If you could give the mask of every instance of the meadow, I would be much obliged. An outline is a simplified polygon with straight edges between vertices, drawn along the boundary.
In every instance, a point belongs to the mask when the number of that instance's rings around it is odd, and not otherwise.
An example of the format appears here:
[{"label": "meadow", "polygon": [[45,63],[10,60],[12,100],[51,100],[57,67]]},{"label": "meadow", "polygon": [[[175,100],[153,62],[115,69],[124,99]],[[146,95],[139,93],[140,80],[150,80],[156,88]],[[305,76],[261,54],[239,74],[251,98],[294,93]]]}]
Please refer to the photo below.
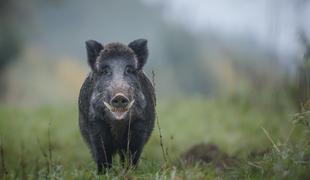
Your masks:
[{"label": "meadow", "polygon": [[[163,99],[158,99],[157,113],[160,130],[157,123],[150,140],[145,147],[139,166],[136,170],[122,168],[116,158],[114,164],[114,168],[99,177],[96,173],[96,167],[92,160],[89,152],[79,133],[77,117],[77,104],[62,104],[48,105],[37,107],[17,107],[4,105],[0,107],[0,135],[1,139],[0,158],[0,174],[2,179],[217,179],[310,179],[310,173],[309,118],[310,114],[308,110],[297,114],[289,102],[282,102],[271,105],[253,103],[245,98],[213,98],[196,96],[183,98]],[[235,158],[238,163],[219,169],[214,162],[206,163],[196,161],[186,164],[182,159],[183,155],[191,146],[203,143],[215,144],[225,155]]]}]

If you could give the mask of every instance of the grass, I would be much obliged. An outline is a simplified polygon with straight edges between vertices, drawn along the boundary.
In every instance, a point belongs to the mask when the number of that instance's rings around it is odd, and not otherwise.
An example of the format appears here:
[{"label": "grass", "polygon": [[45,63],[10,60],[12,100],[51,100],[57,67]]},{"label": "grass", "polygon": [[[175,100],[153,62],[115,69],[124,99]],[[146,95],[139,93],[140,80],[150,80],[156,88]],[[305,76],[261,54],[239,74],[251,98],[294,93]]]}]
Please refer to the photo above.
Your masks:
[{"label": "grass", "polygon": [[[4,106],[0,106],[0,124],[1,148],[3,153],[0,164],[0,176],[9,179],[105,179],[213,179],[217,178],[228,179],[286,179],[305,178],[310,176],[310,155],[309,136],[307,122],[309,117],[306,111],[300,114],[295,115],[289,106],[279,111],[271,109],[265,106],[252,106],[242,102],[237,102],[225,99],[211,99],[199,97],[193,97],[184,99],[177,98],[169,101],[159,100],[158,115],[163,138],[164,150],[168,160],[164,162],[157,126],[143,153],[139,167],[135,170],[124,170],[116,160],[113,169],[101,176],[96,176],[96,169],[89,152],[79,133],[77,117],[77,107],[73,105],[57,105],[34,108],[21,108]],[[188,165],[179,160],[181,155],[194,144],[203,143],[215,143],[225,152],[240,159],[240,163],[230,170],[218,172],[213,165],[197,163]]]}]

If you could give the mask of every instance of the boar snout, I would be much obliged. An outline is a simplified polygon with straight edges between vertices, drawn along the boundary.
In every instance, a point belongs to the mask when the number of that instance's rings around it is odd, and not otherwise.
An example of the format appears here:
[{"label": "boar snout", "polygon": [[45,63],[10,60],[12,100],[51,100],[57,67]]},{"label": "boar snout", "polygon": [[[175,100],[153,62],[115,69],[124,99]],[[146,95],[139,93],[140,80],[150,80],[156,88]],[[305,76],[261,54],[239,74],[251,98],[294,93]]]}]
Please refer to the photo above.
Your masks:
[{"label": "boar snout", "polygon": [[103,101],[104,105],[107,107],[114,117],[115,119],[120,120],[125,118],[128,112],[132,106],[135,101],[135,100],[130,101],[125,95],[121,93],[117,93],[110,101],[110,103]]},{"label": "boar snout", "polygon": [[119,108],[123,108],[127,107],[129,103],[129,99],[125,96],[123,94],[119,93],[120,94],[115,95],[111,100],[110,104],[114,107]]}]

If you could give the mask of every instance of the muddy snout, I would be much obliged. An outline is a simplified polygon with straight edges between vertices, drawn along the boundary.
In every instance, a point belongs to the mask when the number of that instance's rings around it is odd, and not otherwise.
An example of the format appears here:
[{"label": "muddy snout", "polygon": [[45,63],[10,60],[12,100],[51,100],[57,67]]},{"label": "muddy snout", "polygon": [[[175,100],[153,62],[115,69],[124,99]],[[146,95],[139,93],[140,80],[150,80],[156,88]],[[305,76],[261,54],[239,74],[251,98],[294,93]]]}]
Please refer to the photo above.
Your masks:
[{"label": "muddy snout", "polygon": [[113,107],[118,108],[126,108],[130,102],[128,98],[124,95],[120,93],[116,94],[111,100],[110,103]]}]

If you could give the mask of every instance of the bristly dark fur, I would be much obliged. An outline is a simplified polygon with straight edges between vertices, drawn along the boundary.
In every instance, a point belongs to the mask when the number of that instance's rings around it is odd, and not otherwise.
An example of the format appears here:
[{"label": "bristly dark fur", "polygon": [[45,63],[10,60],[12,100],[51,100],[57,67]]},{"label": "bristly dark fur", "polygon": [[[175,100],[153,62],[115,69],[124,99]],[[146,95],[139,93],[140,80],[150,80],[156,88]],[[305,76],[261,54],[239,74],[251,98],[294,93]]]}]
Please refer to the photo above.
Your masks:
[{"label": "bristly dark fur", "polygon": [[138,60],[140,62],[138,66],[138,69],[141,69],[145,64],[148,57],[147,40],[143,39],[140,39],[136,40],[132,42],[128,45],[135,53]]},{"label": "bristly dark fur", "polygon": [[124,45],[120,43],[111,43],[107,45],[106,45],[102,51],[100,52],[99,56],[101,60],[103,59],[107,59],[111,58],[120,57],[129,58],[134,56],[135,55],[132,49],[131,49],[127,46]]},{"label": "bristly dark fur", "polygon": [[103,45],[93,40],[89,40],[85,42],[87,51],[88,53],[87,52],[88,59],[88,63],[92,70],[94,71],[95,70],[95,66],[94,68],[96,57],[97,57],[99,52],[103,49]]},{"label": "bristly dark fur", "polygon": [[[119,121],[111,120],[106,111],[98,112],[92,108],[92,98],[94,94],[96,85],[100,76],[97,72],[92,64],[90,64],[92,71],[85,80],[81,88],[79,98],[79,124],[81,133],[85,141],[90,149],[98,168],[98,173],[102,173],[102,168],[108,168],[112,166],[112,158],[117,152],[120,156],[120,158],[123,164],[127,155],[128,155],[129,161],[132,165],[136,166],[143,149],[151,134],[154,127],[155,115],[155,94],[153,86],[151,82],[143,72],[141,69],[147,60],[140,57],[142,56],[141,48],[146,48],[146,42],[140,40],[140,44],[134,41],[136,44],[134,49],[128,46],[118,43],[111,43],[105,46],[98,52],[93,51],[92,46],[95,45],[95,49],[100,49],[97,43],[91,42],[87,50],[91,50],[88,53],[89,62],[95,63],[92,58],[95,58],[97,62],[112,58],[121,58],[126,59],[133,58],[138,61],[137,80],[140,85],[137,91],[143,94],[147,105],[138,114],[134,112],[130,116],[131,120]],[[93,53],[93,52],[97,53],[96,58]],[[144,58],[147,58],[147,55],[143,54]]]}]

